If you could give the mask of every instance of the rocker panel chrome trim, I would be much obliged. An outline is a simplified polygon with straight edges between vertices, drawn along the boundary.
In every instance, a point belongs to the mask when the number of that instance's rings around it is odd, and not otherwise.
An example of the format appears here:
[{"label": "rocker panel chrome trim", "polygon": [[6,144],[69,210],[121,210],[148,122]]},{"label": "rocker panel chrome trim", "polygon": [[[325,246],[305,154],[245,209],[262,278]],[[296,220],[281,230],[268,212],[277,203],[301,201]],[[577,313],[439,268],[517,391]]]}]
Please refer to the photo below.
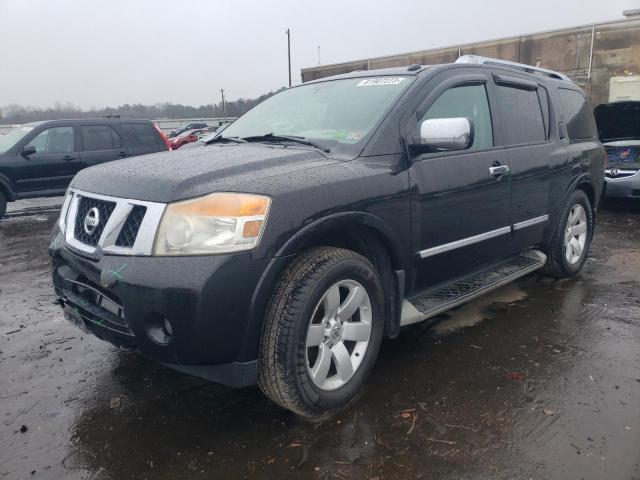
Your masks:
[{"label": "rocker panel chrome trim", "polygon": [[449,251],[467,246],[506,234],[511,232],[511,226],[506,226],[498,229],[487,232],[448,243],[429,248],[418,252],[421,259],[427,258],[436,255]]},{"label": "rocker panel chrome trim", "polygon": [[547,222],[549,217],[548,215],[544,215],[542,216],[526,220],[521,222],[515,223],[513,227],[514,231],[515,231],[528,227],[538,224]]}]

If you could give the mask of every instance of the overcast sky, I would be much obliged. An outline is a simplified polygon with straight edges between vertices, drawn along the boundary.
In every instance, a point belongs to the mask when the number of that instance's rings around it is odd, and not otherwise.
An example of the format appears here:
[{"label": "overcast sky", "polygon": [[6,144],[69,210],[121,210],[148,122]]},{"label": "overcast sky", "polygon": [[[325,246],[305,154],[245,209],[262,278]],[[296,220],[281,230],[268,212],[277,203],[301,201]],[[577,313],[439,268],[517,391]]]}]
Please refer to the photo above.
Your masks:
[{"label": "overcast sky", "polygon": [[535,1],[501,0],[448,0],[444,1],[410,0],[377,1],[371,0],[187,0],[0,0],[0,106],[12,103],[45,107],[57,102],[71,102],[84,108],[114,106],[125,103],[146,103],[170,102],[196,105],[219,102],[222,87],[229,99],[254,97],[287,84],[286,28],[292,31],[292,66],[294,83],[300,83],[300,68],[318,65],[318,44],[322,64],[444,46],[621,18],[622,10],[640,7],[640,0],[539,0]]}]

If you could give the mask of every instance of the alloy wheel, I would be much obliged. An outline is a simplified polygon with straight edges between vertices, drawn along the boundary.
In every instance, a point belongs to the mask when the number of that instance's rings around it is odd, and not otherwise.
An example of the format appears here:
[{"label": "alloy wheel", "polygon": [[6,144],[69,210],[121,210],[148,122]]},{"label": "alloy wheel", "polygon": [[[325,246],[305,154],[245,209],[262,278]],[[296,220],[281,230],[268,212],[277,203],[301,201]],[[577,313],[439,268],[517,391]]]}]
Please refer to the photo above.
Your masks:
[{"label": "alloy wheel", "polygon": [[372,322],[371,301],[365,288],[358,281],[346,279],[334,284],[324,294],[316,306],[308,327],[306,339],[306,364],[310,378],[317,387],[323,390],[334,390],[346,384],[354,375],[362,363],[371,338]]},{"label": "alloy wheel", "polygon": [[572,208],[568,217],[565,231],[564,248],[565,257],[569,265],[576,265],[582,258],[587,240],[588,226],[587,215],[584,207],[580,204],[575,204]]}]

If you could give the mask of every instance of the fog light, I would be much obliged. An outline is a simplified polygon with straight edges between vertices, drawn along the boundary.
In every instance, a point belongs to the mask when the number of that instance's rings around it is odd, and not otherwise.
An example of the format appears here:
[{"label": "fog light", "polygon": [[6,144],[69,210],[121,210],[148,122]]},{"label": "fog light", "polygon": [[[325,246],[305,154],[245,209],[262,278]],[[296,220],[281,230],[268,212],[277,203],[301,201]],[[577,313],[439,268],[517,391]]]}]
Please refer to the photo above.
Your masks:
[{"label": "fog light", "polygon": [[168,319],[160,315],[154,315],[147,320],[147,334],[151,340],[160,345],[166,345],[171,341],[173,333],[172,325]]}]

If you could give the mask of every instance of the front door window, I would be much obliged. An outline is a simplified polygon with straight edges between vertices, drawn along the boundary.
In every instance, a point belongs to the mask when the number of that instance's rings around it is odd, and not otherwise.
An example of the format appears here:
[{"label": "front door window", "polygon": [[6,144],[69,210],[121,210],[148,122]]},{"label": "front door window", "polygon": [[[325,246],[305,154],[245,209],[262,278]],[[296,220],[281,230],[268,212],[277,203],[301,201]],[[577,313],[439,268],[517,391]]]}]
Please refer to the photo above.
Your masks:
[{"label": "front door window", "polygon": [[62,127],[54,127],[46,129],[37,135],[30,143],[28,144],[36,148],[36,154],[49,154],[70,153],[74,151],[74,136],[73,127],[69,126]]},{"label": "front door window", "polygon": [[456,118],[465,117],[472,121],[474,128],[474,140],[469,150],[483,150],[493,147],[493,136],[490,110],[486,90],[483,84],[477,85],[467,85],[455,87],[446,91],[437,99],[420,120],[419,125],[425,120],[439,118]]}]

